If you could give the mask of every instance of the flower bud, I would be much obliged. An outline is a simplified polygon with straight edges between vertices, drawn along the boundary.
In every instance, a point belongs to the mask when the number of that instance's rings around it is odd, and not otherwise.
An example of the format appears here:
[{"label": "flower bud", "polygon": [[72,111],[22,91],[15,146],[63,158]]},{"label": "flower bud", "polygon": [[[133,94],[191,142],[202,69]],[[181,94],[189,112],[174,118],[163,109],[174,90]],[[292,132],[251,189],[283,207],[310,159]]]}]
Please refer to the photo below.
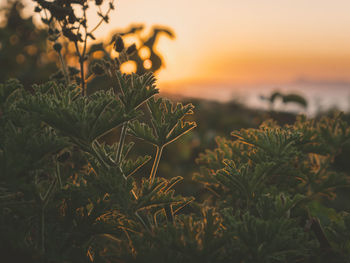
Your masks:
[{"label": "flower bud", "polygon": [[136,50],[136,46],[137,45],[133,44],[132,45],[128,47],[126,51],[127,55],[131,55],[135,53],[137,49]]},{"label": "flower bud", "polygon": [[123,51],[125,47],[124,44],[123,40],[119,34],[116,38],[114,45],[115,52],[116,50],[119,53]]},{"label": "flower bud", "polygon": [[62,45],[60,43],[56,42],[53,46],[53,48],[56,52],[60,53],[62,48]]}]

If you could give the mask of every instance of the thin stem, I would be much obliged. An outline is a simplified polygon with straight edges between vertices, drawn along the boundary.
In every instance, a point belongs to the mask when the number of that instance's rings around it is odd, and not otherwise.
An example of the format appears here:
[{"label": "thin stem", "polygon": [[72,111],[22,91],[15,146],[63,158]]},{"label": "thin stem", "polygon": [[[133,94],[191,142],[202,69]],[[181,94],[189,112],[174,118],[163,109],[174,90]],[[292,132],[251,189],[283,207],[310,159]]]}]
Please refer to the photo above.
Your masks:
[{"label": "thin stem", "polygon": [[[86,95],[85,79],[84,65],[85,57],[87,46],[87,39],[88,37],[87,32],[87,28],[85,25],[84,30],[85,35],[84,42],[83,51],[81,56],[82,58],[80,63],[81,67],[81,71],[82,85],[83,96],[87,96]],[[84,8],[84,18],[86,21],[86,11]]]},{"label": "thin stem", "polygon": [[165,205],[164,209],[167,220],[169,222],[173,223],[174,221],[174,215],[173,211],[172,204],[169,204]]},{"label": "thin stem", "polygon": [[123,147],[125,142],[126,134],[127,130],[128,122],[125,122],[122,127],[121,133],[117,150],[117,154],[116,163],[120,165],[121,158],[122,154]]},{"label": "thin stem", "polygon": [[158,145],[157,148],[157,149],[155,158],[150,175],[150,179],[149,177],[150,183],[153,183],[158,167],[161,157],[164,146],[159,147]]},{"label": "thin stem", "polygon": [[74,41],[76,52],[79,59],[80,69],[81,80],[82,96],[85,96],[85,82],[84,77],[85,79],[84,72],[84,57],[80,52],[77,42],[78,41]]},{"label": "thin stem", "polygon": [[150,230],[142,218],[138,213],[138,211],[136,211],[135,214],[136,216],[141,222],[146,229],[146,230],[150,232]]},{"label": "thin stem", "polygon": [[67,85],[71,84],[70,83],[68,72],[66,66],[62,55],[61,52],[58,52],[59,57],[61,64],[63,72],[65,79]]},{"label": "thin stem", "polygon": [[56,169],[56,173],[57,179],[59,183],[60,189],[64,188],[63,187],[63,186],[60,174],[60,166],[58,162],[57,161]]},{"label": "thin stem", "polygon": [[[104,19],[102,17],[99,22],[97,24],[90,32],[90,34],[92,33],[103,23]],[[107,16],[110,12],[110,11],[113,9],[109,8],[106,13],[105,16]],[[109,2],[111,3],[115,2],[113,1],[113,0]]]}]

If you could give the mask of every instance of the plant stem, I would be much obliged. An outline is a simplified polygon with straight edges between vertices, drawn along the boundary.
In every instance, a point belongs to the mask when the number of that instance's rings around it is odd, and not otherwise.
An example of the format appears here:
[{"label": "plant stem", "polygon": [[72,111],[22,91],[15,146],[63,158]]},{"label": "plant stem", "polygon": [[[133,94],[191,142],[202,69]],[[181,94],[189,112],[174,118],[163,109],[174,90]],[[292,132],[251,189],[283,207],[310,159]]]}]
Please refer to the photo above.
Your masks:
[{"label": "plant stem", "polygon": [[121,158],[122,154],[123,147],[125,142],[126,134],[128,123],[129,122],[125,122],[122,127],[122,128],[121,132],[118,146],[117,150],[117,154],[116,163],[120,165]]},{"label": "plant stem", "polygon": [[56,173],[57,179],[59,183],[60,189],[64,188],[63,187],[63,186],[60,174],[60,167],[58,161],[56,164]]},{"label": "plant stem", "polygon": [[[97,25],[89,32],[92,33],[103,23],[104,19],[102,17],[99,22],[98,21]],[[105,16],[107,16],[110,12],[110,11],[113,9],[109,8],[106,13]],[[115,1],[113,0],[111,1],[109,2],[112,3]]]},{"label": "plant stem", "polygon": [[79,58],[80,70],[81,80],[82,96],[85,96],[85,79],[84,72],[84,54],[82,54],[80,53],[77,41],[74,41],[76,51],[77,55]]},{"label": "plant stem", "polygon": [[158,145],[157,148],[155,159],[152,167],[152,168],[149,180],[150,180],[150,183],[153,183],[158,167],[161,157],[164,146],[159,147]]},{"label": "plant stem", "polygon": [[83,56],[79,59],[80,65],[81,79],[82,95],[85,96],[86,96],[85,80],[84,77],[85,79],[84,72],[84,58]]},{"label": "plant stem", "polygon": [[59,58],[61,63],[62,69],[65,79],[67,85],[71,84],[70,83],[69,76],[66,65],[65,66],[64,60],[62,56],[61,52],[58,52]]},{"label": "plant stem", "polygon": [[174,216],[173,211],[172,204],[166,204],[164,208],[166,217],[168,222],[169,222],[173,223],[174,221]]}]

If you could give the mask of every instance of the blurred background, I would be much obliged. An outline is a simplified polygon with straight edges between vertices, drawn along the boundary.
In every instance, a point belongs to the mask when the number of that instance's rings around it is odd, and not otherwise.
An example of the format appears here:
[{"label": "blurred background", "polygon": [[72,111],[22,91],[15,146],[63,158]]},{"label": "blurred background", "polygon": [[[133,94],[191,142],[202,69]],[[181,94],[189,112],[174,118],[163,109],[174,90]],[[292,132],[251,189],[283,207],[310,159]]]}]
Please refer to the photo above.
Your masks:
[{"label": "blurred background", "polygon": [[[274,0],[247,0],[243,1],[233,0],[221,0],[217,2],[206,0],[182,0],[174,1],[162,0],[134,1],[118,0],[110,18],[110,22],[100,27],[95,33],[97,42],[107,38],[112,32],[124,30],[132,25],[145,25],[140,35],[143,39],[152,32],[152,26],[162,26],[172,30],[172,36],[162,32],[155,40],[154,51],[163,57],[163,63],[157,73],[160,87],[163,92],[190,97],[210,99],[225,102],[232,100],[239,100],[250,107],[267,108],[267,104],[260,99],[261,95],[267,96],[276,90],[297,93],[308,99],[308,108],[286,105],[276,100],[276,108],[314,114],[318,111],[336,107],[348,111],[350,100],[350,18],[348,14],[350,2],[346,0],[329,1],[325,0],[288,0],[284,1]],[[25,17],[33,16],[35,4],[29,0],[20,1],[26,6],[23,13]],[[91,27],[99,18],[92,9],[89,18]],[[34,18],[35,25],[40,27],[40,18],[37,14]],[[171,41],[176,34],[176,41]],[[130,42],[136,41],[130,37]],[[1,2],[5,6],[6,0]]]}]

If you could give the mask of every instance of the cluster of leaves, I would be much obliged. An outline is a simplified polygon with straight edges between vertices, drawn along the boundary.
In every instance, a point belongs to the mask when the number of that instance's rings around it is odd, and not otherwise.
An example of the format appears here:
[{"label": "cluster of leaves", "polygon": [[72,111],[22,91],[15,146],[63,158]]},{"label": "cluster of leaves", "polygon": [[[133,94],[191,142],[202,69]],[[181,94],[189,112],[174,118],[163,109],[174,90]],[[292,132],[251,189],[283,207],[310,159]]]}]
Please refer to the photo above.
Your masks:
[{"label": "cluster of leaves", "polygon": [[[21,254],[34,260],[56,262],[99,262],[99,258],[114,252],[109,248],[131,243],[131,235],[141,235],[153,228],[155,224],[163,225],[193,199],[176,196],[172,188],[183,178],[179,177],[168,180],[154,176],[162,154],[160,152],[155,159],[150,178],[144,177],[140,183],[133,178],[133,174],[152,158],[148,156],[140,156],[134,160],[127,157],[135,143],[125,143],[125,137],[129,134],[141,137],[153,145],[155,139],[160,143],[173,141],[193,128],[195,124],[182,121],[186,114],[190,114],[191,105],[175,105],[164,99],[152,99],[159,92],[155,85],[155,79],[152,74],[138,75],[124,75],[117,71],[121,89],[95,92],[89,96],[81,96],[81,90],[75,85],[66,86],[52,82],[41,85],[34,85],[30,94],[18,81],[12,80],[0,85],[0,193],[1,247],[15,259]],[[154,129],[137,120],[143,113],[139,106],[145,103],[149,105],[151,114],[160,118],[163,132],[168,131],[165,138],[154,121]],[[112,145],[106,145],[101,138],[119,127],[121,128],[119,142]],[[148,130],[136,130],[132,127],[148,127]]]},{"label": "cluster of leaves", "polygon": [[[60,0],[49,1],[43,0],[33,0],[37,5],[34,12],[40,13],[42,22],[49,27],[48,31],[49,35],[48,39],[54,43],[53,47],[59,57],[61,64],[61,70],[52,77],[57,78],[63,75],[66,85],[68,85],[73,81],[80,85],[84,96],[86,93],[86,88],[85,63],[88,59],[88,40],[90,39],[95,40],[94,32],[103,22],[108,23],[109,21],[109,13],[115,9],[114,4],[114,0],[109,0],[105,12],[102,12],[102,7],[106,1],[100,0],[95,0],[94,5],[100,10],[96,13],[100,18],[99,22],[94,26],[88,25],[87,12],[92,4],[91,1],[85,0],[76,0],[72,1]],[[62,54],[62,43],[59,42],[61,36],[63,36],[70,42],[74,44],[76,54],[80,68],[78,69],[67,66]]]},{"label": "cluster of leaves", "polygon": [[216,208],[224,233],[229,235],[222,254],[226,256],[225,260],[241,262],[330,262],[350,262],[349,239],[346,239],[350,232],[348,223],[350,216],[347,212],[338,212],[328,207],[326,201],[336,198],[336,189],[349,187],[349,175],[334,171],[332,165],[342,145],[350,139],[350,129],[339,114],[329,118],[323,118],[317,121],[309,120],[302,116],[292,125],[279,126],[271,121],[265,122],[257,129],[244,129],[232,132],[233,140],[217,137],[217,149],[208,150],[197,159],[202,169],[194,176],[210,193],[206,200],[207,204]]},{"label": "cluster of leaves", "polygon": [[[38,262],[148,262],[152,260],[157,262],[326,262],[331,258],[333,262],[346,262],[349,258],[350,216],[344,212],[340,213],[326,206],[324,198],[333,199],[337,188],[348,186],[349,177],[332,169],[332,163],[342,145],[349,139],[350,130],[340,115],[315,121],[300,117],[294,124],[281,127],[270,121],[265,123],[258,129],[244,129],[233,132],[234,140],[218,138],[216,150],[208,150],[197,159],[202,168],[195,178],[208,190],[208,196],[202,204],[176,194],[173,188],[183,177],[164,179],[156,175],[163,148],[193,128],[196,124],[183,121],[185,116],[192,113],[193,105],[173,104],[165,99],[153,97],[158,92],[153,75],[124,75],[117,71],[118,85],[109,91],[100,91],[84,97],[76,85],[66,86],[52,82],[33,86],[33,93],[26,92],[19,82],[12,80],[0,86],[0,165],[1,175],[0,196],[1,246],[14,261],[21,255]],[[145,155],[131,160],[128,155],[135,143],[125,144],[127,134],[146,141],[156,148],[153,167],[149,175],[138,180],[133,176],[146,163],[153,158]],[[120,127],[119,142],[112,145],[103,144],[102,136]],[[139,122],[142,103],[150,116],[150,124]],[[184,206],[191,213],[182,213]]]}]

